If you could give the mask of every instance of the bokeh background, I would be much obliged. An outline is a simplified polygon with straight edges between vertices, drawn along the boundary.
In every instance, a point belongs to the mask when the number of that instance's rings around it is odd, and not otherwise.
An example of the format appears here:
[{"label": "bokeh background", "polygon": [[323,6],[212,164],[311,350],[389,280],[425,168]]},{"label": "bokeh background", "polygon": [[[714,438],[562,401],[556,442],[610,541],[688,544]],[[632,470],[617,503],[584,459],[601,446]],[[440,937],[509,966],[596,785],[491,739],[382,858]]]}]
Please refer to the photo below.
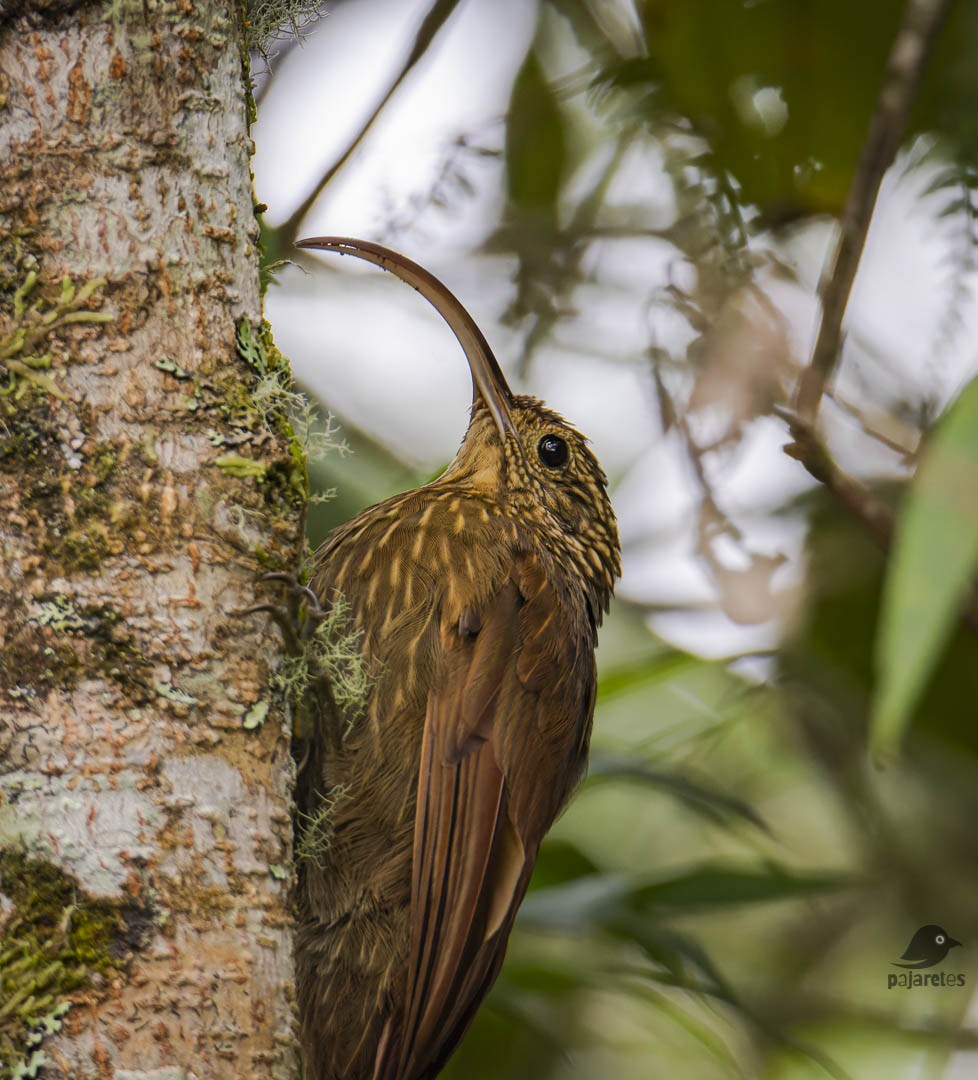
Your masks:
[{"label": "bokeh background", "polygon": [[[441,276],[478,320],[515,389],[540,395],[588,434],[609,475],[624,548],[624,574],[599,649],[601,677],[589,778],[548,839],[497,985],[446,1075],[455,1078],[969,1077],[978,1075],[978,656],[975,632],[952,622],[948,640],[920,642],[938,656],[898,754],[874,757],[867,745],[879,674],[880,600],[889,562],[863,525],[783,450],[791,440],[783,416],[818,329],[818,287],[873,109],[904,0],[340,0],[253,60],[257,104],[255,182],[264,213],[266,307],[279,345],[352,454],[335,449],[311,461],[314,487],[325,496],[310,509],[310,542],[364,506],[435,476],[451,458],[468,420],[469,374],[451,333],[410,288],[353,260],[296,253],[293,240],[318,233],[359,236],[394,246]],[[978,366],[978,4],[958,0],[930,59],[902,149],[884,182],[848,311],[843,356],[821,407],[821,433],[839,464],[897,511],[929,433]],[[888,988],[888,978],[916,928],[940,923],[961,943],[936,970],[964,975],[964,986]],[[963,499],[972,509],[978,474],[963,472]]]}]

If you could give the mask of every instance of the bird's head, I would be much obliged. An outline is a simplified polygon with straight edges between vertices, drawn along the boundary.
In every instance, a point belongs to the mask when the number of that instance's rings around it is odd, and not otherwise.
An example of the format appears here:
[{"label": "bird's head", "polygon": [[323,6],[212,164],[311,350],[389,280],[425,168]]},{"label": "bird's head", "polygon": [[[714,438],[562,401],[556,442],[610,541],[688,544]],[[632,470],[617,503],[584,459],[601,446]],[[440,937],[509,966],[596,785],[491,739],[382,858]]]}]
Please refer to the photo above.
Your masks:
[{"label": "bird's head", "polygon": [[463,477],[505,508],[515,521],[525,523],[552,539],[552,549],[570,552],[577,570],[593,587],[599,609],[605,609],[621,566],[616,518],[607,492],[607,478],[584,435],[536,397],[509,394],[504,404],[507,425],[501,429],[489,407],[476,394],[469,429],[446,475],[457,480]]},{"label": "bird's head", "polygon": [[443,478],[471,485],[552,541],[554,550],[569,550],[575,569],[585,581],[600,611],[607,608],[614,582],[620,572],[620,550],[615,516],[608,496],[606,476],[582,434],[537,398],[512,394],[487,341],[465,308],[444,284],[417,263],[380,245],[344,237],[319,237],[300,241],[297,246],[350,254],[384,268],[414,287],[444,318],[462,346],[471,371],[473,386],[472,416],[464,440]]}]

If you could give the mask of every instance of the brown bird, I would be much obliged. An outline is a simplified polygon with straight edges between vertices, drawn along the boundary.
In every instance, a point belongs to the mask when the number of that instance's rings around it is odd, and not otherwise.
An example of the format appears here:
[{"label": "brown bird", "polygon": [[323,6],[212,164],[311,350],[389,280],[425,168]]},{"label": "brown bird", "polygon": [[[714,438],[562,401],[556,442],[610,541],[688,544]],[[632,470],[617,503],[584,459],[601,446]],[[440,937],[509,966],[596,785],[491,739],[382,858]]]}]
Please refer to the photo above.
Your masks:
[{"label": "brown bird", "polygon": [[325,612],[339,605],[359,637],[360,660],[371,675],[366,706],[343,708],[325,691],[315,743],[298,778],[301,817],[326,833],[323,855],[299,861],[297,965],[305,1076],[319,1080],[417,1080],[436,1076],[458,1044],[499,972],[507,940],[545,834],[581,777],[586,763],[596,689],[595,638],[620,570],[619,540],[603,472],[582,435],[536,398],[512,394],[485,339],[467,312],[441,282],[415,263],[377,244],[324,236],[297,245],[351,254],[385,268],[416,288],[446,320],[465,350],[474,385],[470,424],[455,458],[436,481],[373,506],[337,529],[317,552],[311,587]]}]

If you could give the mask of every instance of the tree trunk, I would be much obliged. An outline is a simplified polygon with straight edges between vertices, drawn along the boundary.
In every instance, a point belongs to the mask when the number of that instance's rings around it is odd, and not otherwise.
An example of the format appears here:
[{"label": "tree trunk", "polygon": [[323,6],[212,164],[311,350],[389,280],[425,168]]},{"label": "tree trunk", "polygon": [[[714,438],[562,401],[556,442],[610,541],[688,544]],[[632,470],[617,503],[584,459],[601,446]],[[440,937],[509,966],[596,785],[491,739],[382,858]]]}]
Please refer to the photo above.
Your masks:
[{"label": "tree trunk", "polygon": [[294,569],[299,559],[306,483],[303,459],[287,421],[289,375],[261,323],[257,237],[249,164],[247,60],[238,8],[210,0],[122,0],[102,5],[32,0],[0,10],[0,793],[0,1075],[58,1077],[281,1077],[296,1075],[288,888],[291,866],[289,731],[271,679],[280,646],[265,619],[233,614],[256,601],[256,576],[265,569]]}]

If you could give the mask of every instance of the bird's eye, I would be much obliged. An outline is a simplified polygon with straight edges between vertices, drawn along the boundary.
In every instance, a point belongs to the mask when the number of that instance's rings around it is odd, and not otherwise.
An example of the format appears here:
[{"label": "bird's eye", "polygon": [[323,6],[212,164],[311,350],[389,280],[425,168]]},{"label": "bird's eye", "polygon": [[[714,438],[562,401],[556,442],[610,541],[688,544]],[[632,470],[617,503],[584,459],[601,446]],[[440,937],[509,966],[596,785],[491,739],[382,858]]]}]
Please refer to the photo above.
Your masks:
[{"label": "bird's eye", "polygon": [[938,934],[935,940],[938,945],[943,945],[945,941],[945,936],[942,934]]},{"label": "bird's eye", "polygon": [[559,468],[567,462],[569,455],[568,445],[564,439],[556,435],[550,434],[542,437],[538,444],[538,454],[543,464],[549,468]]}]

